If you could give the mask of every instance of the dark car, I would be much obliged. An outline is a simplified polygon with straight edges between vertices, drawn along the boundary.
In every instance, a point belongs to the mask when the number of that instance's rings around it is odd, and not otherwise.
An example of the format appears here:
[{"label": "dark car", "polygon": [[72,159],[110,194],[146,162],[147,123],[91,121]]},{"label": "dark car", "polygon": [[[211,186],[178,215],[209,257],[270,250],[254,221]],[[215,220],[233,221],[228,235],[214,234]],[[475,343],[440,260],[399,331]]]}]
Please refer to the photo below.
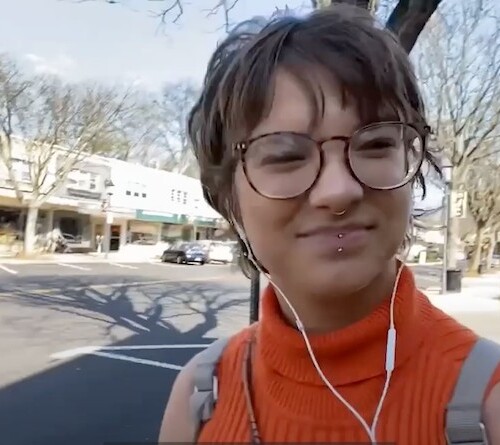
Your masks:
[{"label": "dark car", "polygon": [[207,261],[207,255],[205,251],[202,246],[196,243],[182,243],[182,244],[175,246],[169,248],[164,251],[161,257],[161,262],[175,262],[179,264],[197,263],[201,265],[205,264]]}]

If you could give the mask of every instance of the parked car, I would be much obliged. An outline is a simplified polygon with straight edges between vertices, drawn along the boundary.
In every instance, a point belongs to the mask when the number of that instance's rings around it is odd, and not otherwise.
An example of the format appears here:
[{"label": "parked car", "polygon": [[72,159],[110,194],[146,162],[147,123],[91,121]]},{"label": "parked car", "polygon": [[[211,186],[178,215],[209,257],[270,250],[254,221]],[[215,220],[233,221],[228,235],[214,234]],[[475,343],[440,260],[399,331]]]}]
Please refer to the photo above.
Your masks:
[{"label": "parked car", "polygon": [[196,263],[201,265],[205,264],[208,260],[207,255],[202,246],[196,243],[183,243],[175,246],[172,246],[164,251],[161,257],[161,262],[176,262],[177,264],[181,264]]},{"label": "parked car", "polygon": [[221,263],[226,264],[233,262],[233,258],[234,258],[232,245],[228,243],[224,242],[217,242],[213,241],[210,245],[208,249],[208,260],[211,262],[217,262]]}]

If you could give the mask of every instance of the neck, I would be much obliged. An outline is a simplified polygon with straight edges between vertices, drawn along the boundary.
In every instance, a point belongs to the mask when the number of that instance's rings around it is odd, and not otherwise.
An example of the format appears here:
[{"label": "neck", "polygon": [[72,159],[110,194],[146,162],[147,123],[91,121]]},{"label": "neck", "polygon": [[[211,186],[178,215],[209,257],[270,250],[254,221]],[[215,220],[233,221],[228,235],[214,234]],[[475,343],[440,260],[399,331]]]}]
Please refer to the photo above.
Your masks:
[{"label": "neck", "polygon": [[[313,295],[309,295],[297,290],[289,292],[284,288],[280,287],[294,307],[307,331],[318,333],[330,332],[344,328],[364,318],[374,310],[384,300],[391,296],[396,279],[398,262],[391,260],[383,271],[379,274],[365,287],[349,295],[331,295],[326,298],[319,298]],[[281,310],[286,320],[290,325],[295,326],[295,317],[280,292],[275,290]]]}]

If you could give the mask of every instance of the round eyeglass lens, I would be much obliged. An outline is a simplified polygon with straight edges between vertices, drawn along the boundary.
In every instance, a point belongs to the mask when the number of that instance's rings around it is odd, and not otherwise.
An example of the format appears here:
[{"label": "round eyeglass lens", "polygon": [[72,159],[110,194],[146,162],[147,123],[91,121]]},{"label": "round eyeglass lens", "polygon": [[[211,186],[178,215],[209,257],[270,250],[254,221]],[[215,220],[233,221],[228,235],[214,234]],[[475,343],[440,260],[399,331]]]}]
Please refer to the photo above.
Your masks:
[{"label": "round eyeglass lens", "polygon": [[389,189],[401,186],[411,181],[418,171],[422,162],[424,151],[424,144],[421,136],[415,128],[402,123],[381,123],[368,126],[355,133],[351,140],[348,151],[349,163],[354,174],[360,182],[373,189]]},{"label": "round eyeglass lens", "polygon": [[298,196],[310,188],[316,179],[321,165],[321,154],[316,143],[306,136],[292,133],[277,133],[260,137],[251,142],[245,154],[245,172],[250,183],[260,194],[270,198],[284,199]]}]

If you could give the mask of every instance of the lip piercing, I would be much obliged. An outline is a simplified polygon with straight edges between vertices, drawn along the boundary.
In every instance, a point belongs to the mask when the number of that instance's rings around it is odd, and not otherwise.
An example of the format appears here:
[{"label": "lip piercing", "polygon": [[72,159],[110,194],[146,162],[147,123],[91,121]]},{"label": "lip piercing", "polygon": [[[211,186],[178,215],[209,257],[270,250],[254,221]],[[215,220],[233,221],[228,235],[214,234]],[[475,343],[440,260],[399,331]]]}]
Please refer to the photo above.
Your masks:
[{"label": "lip piercing", "polygon": [[338,249],[338,252],[342,252],[343,250],[342,246],[341,248],[340,246]]},{"label": "lip piercing", "polygon": [[338,236],[339,239],[343,238],[344,234],[343,233],[339,233]]},{"label": "lip piercing", "polygon": [[344,211],[338,212],[333,212],[333,214],[337,216],[341,216],[345,214],[346,213],[346,209],[342,210]]}]

